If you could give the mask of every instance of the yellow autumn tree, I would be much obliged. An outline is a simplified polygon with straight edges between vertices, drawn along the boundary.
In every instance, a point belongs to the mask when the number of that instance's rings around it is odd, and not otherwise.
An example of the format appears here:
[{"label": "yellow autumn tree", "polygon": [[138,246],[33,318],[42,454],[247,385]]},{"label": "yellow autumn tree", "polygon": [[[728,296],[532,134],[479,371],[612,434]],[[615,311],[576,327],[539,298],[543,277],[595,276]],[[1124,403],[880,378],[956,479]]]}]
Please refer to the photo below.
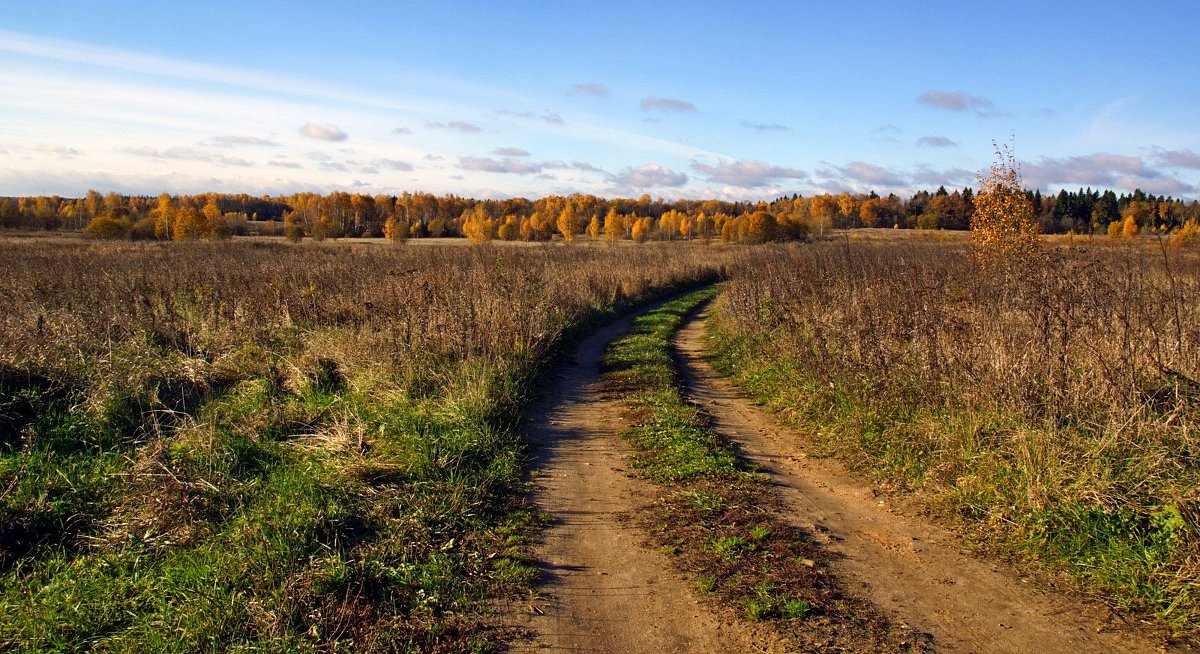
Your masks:
[{"label": "yellow autumn tree", "polygon": [[395,244],[402,244],[406,242],[410,235],[410,226],[408,220],[400,215],[400,211],[398,210],[389,215],[383,226],[384,237]]},{"label": "yellow autumn tree", "polygon": [[747,216],[743,217],[745,233],[744,237],[738,240],[750,243],[764,243],[776,240],[777,222],[773,215],[764,211],[756,211]]},{"label": "yellow autumn tree", "polygon": [[624,232],[624,228],[622,218],[617,215],[615,208],[610,208],[604,219],[604,229],[606,240],[610,243],[615,243],[621,238]]},{"label": "yellow autumn tree", "polygon": [[637,243],[644,243],[650,236],[650,232],[652,228],[652,219],[648,217],[643,217],[635,220],[632,225],[631,230],[631,239]]},{"label": "yellow autumn tree", "polygon": [[1122,222],[1121,229],[1121,235],[1126,238],[1133,238],[1137,236],[1140,231],[1140,227],[1135,216],[1131,215],[1127,215]]},{"label": "yellow autumn tree", "polygon": [[204,220],[203,238],[227,238],[229,235],[229,231],[225,221],[223,213],[220,208],[215,195],[211,195],[208,199],[201,212]]},{"label": "yellow autumn tree", "polygon": [[586,229],[587,235],[593,239],[598,238],[601,232],[601,227],[599,218],[597,215],[593,215]]},{"label": "yellow autumn tree", "polygon": [[177,241],[194,240],[205,237],[207,230],[205,218],[196,208],[190,206],[182,208],[177,212],[174,226],[173,239]]},{"label": "yellow autumn tree", "polygon": [[810,232],[821,236],[832,227],[834,217],[839,209],[837,198],[828,194],[813,196],[808,203],[808,210],[810,221]]},{"label": "yellow autumn tree", "polygon": [[163,193],[158,197],[156,207],[150,212],[154,219],[154,228],[155,238],[162,240],[170,240],[173,236],[173,224],[176,210],[172,199],[169,194]]},{"label": "yellow autumn tree", "polygon": [[462,232],[474,243],[485,243],[492,240],[495,228],[495,223],[482,204],[477,204],[473,209],[465,211],[462,218]]},{"label": "yellow autumn tree", "polygon": [[997,159],[991,166],[988,174],[978,176],[979,190],[975,197],[975,211],[971,223],[971,241],[974,253],[982,263],[997,264],[1027,258],[1038,251],[1038,226],[1034,219],[1032,204],[1022,189],[1019,165],[1010,145],[994,145]]},{"label": "yellow autumn tree", "polygon": [[1195,242],[1200,234],[1200,224],[1195,220],[1189,220],[1172,234],[1169,243],[1175,247],[1184,247],[1189,246]]},{"label": "yellow autumn tree", "polygon": [[578,228],[578,222],[574,208],[569,201],[559,215],[556,224],[565,244],[572,244]]},{"label": "yellow autumn tree", "polygon": [[509,214],[505,216],[497,229],[497,235],[501,240],[508,241],[514,241],[521,237],[521,233],[522,221],[516,214]]}]

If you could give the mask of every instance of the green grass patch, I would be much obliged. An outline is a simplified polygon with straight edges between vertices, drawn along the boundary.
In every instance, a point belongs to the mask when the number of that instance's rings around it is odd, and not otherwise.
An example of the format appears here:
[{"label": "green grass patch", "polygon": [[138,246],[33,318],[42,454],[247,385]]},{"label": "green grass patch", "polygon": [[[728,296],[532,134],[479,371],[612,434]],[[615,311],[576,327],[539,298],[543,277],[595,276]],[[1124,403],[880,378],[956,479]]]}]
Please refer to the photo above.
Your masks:
[{"label": "green grass patch", "polygon": [[[838,458],[892,491],[908,493],[962,529],[981,545],[1050,573],[1069,572],[1082,590],[1098,594],[1113,605],[1154,618],[1181,638],[1195,638],[1200,620],[1200,598],[1196,485],[1183,482],[1196,471],[1180,452],[1141,450],[1139,443],[1122,442],[1113,425],[1041,422],[990,407],[933,405],[925,400],[918,383],[899,372],[890,380],[865,380],[860,373],[807,366],[803,338],[795,335],[785,350],[766,333],[734,330],[722,320],[719,310],[709,324],[709,350],[714,366],[762,404],[782,414],[801,432],[809,435],[809,452]],[[1147,458],[1179,457],[1179,480],[1151,479],[1141,467]],[[1154,497],[1153,487],[1161,484],[1192,487],[1173,502]]]},{"label": "green grass patch", "polygon": [[[766,621],[799,651],[829,647],[833,641],[849,651],[926,651],[929,638],[893,626],[864,603],[849,599],[825,569],[828,556],[803,532],[778,518],[777,498],[764,477],[750,469],[737,455],[731,443],[709,428],[706,416],[686,401],[670,343],[685,318],[720,291],[715,287],[694,292],[665,304],[636,319],[627,333],[611,344],[603,360],[605,388],[625,398],[627,412],[635,421],[621,435],[636,448],[635,469],[660,488],[656,503],[643,520],[658,544],[681,568],[694,576],[696,589],[749,619]],[[838,623],[867,616],[851,630],[839,629]],[[821,621],[806,620],[811,615],[821,616]]]}]

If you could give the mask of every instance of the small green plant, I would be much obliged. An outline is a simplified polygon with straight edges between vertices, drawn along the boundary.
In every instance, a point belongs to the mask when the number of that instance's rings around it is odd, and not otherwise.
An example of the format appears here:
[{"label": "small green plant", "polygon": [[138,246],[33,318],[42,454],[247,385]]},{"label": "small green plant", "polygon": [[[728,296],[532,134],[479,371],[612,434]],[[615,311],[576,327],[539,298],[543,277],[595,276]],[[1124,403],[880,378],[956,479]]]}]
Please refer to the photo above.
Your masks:
[{"label": "small green plant", "polygon": [[717,582],[716,577],[712,576],[701,576],[695,582],[696,588],[703,593],[711,593],[716,590]]},{"label": "small green plant", "polygon": [[780,618],[788,620],[805,618],[811,613],[812,607],[808,601],[801,599],[793,598],[789,598],[784,600],[780,608]]},{"label": "small green plant", "polygon": [[761,599],[756,598],[747,600],[746,605],[745,613],[747,617],[753,620],[764,620],[770,617],[771,609],[770,603]]},{"label": "small green plant", "polygon": [[718,493],[697,489],[686,491],[686,494],[692,507],[702,512],[708,512],[720,509],[724,504],[722,496]]},{"label": "small green plant", "polygon": [[762,524],[751,529],[750,535],[753,540],[758,541],[765,539],[770,533],[770,529]]},{"label": "small green plant", "polygon": [[741,557],[743,553],[753,548],[753,545],[746,539],[740,536],[726,536],[712,539],[709,544],[710,550],[726,561],[733,561]]}]

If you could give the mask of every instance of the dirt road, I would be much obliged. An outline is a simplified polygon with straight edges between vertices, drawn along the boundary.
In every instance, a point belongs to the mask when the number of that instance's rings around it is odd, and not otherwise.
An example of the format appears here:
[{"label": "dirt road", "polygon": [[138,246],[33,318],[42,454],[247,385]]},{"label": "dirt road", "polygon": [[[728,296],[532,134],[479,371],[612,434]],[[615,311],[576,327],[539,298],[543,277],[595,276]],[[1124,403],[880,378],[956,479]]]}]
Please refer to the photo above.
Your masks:
[{"label": "dirt road", "polygon": [[850,474],[835,461],[805,457],[802,439],[752,403],[703,360],[703,319],[697,315],[676,335],[675,346],[691,400],[714,418],[717,431],[739,443],[744,454],[771,475],[783,497],[791,521],[814,534],[841,557],[834,565],[834,571],[850,589],[856,588],[884,613],[934,636],[934,647],[943,652],[1082,654],[1087,652],[1138,653],[1161,651],[1159,645],[1133,630],[1114,623],[1105,609],[1063,596],[1038,592],[1005,567],[964,553],[955,536],[918,518],[892,511],[864,480]]},{"label": "dirt road", "polygon": [[[617,436],[622,426],[620,398],[606,398],[599,386],[599,361],[607,343],[628,328],[628,319],[591,335],[553,377],[552,387],[534,408],[524,430],[532,443],[537,503],[553,519],[533,554],[541,563],[540,598],[511,607],[509,619],[530,634],[527,640],[512,644],[513,651],[677,652],[774,652],[786,650],[763,625],[748,623],[731,612],[711,608],[673,568],[668,556],[646,544],[645,533],[627,516],[649,504],[650,488],[624,470],[632,450]],[[832,569],[844,585],[895,621],[933,635],[935,649],[940,652],[1081,654],[1095,652],[1130,654],[1164,650],[1143,632],[1115,622],[1104,608],[1062,595],[1038,592],[1007,568],[966,553],[953,535],[920,519],[894,510],[863,479],[850,474],[834,461],[805,457],[801,438],[755,406],[702,360],[703,321],[693,317],[677,335],[675,345],[691,399],[714,418],[716,430],[740,444],[744,454],[771,475],[788,511],[784,518],[805,529],[838,555]]]},{"label": "dirt road", "polygon": [[599,362],[606,344],[629,327],[628,319],[595,333],[579,346],[572,360],[554,374],[552,387],[534,409],[524,429],[532,445],[537,485],[535,502],[553,518],[534,554],[542,565],[541,599],[514,609],[514,620],[531,633],[528,641],[514,644],[513,651],[678,652],[749,652],[778,650],[764,630],[719,616],[703,604],[692,587],[673,570],[669,558],[646,545],[643,532],[625,516],[647,502],[646,487],[623,470],[631,450],[617,435],[622,426],[620,400],[604,398],[599,388]]}]

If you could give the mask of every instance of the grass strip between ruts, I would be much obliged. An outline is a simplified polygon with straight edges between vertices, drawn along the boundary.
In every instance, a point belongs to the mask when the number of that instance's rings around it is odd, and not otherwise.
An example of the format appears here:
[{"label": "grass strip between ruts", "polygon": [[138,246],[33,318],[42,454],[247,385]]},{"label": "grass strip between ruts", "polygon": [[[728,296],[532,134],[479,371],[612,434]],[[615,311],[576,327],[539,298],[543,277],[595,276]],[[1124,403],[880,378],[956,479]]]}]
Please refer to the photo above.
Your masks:
[{"label": "grass strip between ruts", "polygon": [[694,581],[696,588],[726,609],[768,625],[792,646],[804,649],[829,647],[859,652],[905,652],[929,650],[930,639],[904,626],[891,624],[866,603],[846,595],[827,567],[832,554],[821,549],[804,531],[779,519],[779,501],[766,478],[740,459],[733,444],[710,428],[708,418],[685,399],[670,341],[685,319],[720,292],[715,285],[672,300],[637,318],[628,332],[610,344],[603,361],[603,391],[624,398],[631,425],[621,435],[638,450],[633,466],[658,488],[655,499],[641,517],[652,538]]}]

